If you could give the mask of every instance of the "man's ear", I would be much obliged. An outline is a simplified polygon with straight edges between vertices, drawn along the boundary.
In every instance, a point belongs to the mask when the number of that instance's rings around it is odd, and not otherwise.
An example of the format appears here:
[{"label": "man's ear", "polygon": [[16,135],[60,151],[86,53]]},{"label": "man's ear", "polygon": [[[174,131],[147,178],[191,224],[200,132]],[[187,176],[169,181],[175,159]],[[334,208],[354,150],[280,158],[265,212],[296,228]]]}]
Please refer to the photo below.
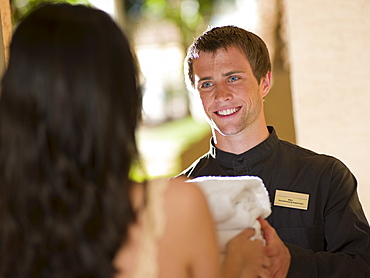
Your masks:
[{"label": "man's ear", "polygon": [[261,79],[262,96],[263,97],[265,97],[268,93],[271,87],[271,83],[272,77],[271,71],[268,71],[265,76]]}]

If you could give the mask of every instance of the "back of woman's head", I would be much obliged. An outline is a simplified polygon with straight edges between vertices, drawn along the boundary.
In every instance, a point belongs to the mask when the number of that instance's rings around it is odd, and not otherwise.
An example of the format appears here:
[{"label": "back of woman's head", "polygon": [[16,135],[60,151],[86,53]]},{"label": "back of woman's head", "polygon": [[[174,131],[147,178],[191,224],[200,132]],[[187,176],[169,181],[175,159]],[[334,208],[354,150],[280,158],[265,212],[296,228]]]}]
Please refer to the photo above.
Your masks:
[{"label": "back of woman's head", "polygon": [[130,185],[129,176],[130,168],[137,158],[135,132],[140,112],[141,98],[137,80],[136,67],[127,39],[109,16],[101,11],[83,6],[74,6],[67,4],[46,4],[31,12],[17,27],[11,43],[9,64],[2,81],[2,93],[0,102],[0,277],[111,277],[114,272],[112,261],[117,249],[126,239],[128,225],[136,219],[129,198]]}]

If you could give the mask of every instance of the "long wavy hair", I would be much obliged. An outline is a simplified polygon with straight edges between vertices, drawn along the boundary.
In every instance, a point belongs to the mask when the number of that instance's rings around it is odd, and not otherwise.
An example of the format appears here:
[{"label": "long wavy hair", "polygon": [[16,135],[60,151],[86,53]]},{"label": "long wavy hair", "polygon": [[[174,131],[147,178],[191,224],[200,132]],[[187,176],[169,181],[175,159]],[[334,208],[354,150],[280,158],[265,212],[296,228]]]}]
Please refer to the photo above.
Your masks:
[{"label": "long wavy hair", "polygon": [[1,82],[0,115],[0,278],[31,277],[112,277],[115,272],[112,262],[117,250],[127,241],[129,225],[137,219],[130,200],[131,183],[129,176],[131,167],[138,157],[135,133],[141,110],[141,93],[138,85],[136,64],[127,38],[109,16],[101,11],[84,6],[64,4],[44,4],[28,15],[18,26],[11,42],[9,64]]}]

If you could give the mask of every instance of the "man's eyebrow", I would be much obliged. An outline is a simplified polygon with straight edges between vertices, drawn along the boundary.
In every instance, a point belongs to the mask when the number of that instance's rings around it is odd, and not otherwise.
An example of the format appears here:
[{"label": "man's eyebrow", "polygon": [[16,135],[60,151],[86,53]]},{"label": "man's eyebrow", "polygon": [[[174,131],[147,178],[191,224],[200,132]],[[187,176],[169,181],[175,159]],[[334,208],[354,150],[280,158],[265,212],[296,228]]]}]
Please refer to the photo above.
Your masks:
[{"label": "man's eyebrow", "polygon": [[239,73],[244,73],[244,71],[232,71],[222,74],[223,77],[231,76],[231,75]]},{"label": "man's eyebrow", "polygon": [[[230,76],[234,74],[243,73],[245,73],[245,71],[241,71],[242,70],[238,71],[233,71],[227,72],[221,75],[224,77]],[[210,80],[212,80],[212,77],[210,76],[205,76],[207,77],[203,77],[198,80],[198,82]]]},{"label": "man's eyebrow", "polygon": [[199,82],[208,80],[212,80],[213,79],[209,76],[201,78],[197,81]]}]

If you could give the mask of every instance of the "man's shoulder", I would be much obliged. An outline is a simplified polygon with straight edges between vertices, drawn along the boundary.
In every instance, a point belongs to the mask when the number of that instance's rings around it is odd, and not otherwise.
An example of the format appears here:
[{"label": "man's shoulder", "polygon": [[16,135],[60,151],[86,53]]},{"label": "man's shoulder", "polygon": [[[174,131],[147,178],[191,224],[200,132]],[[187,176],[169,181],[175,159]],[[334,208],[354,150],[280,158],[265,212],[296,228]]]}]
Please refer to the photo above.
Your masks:
[{"label": "man's shoulder", "polygon": [[283,152],[292,159],[303,160],[305,164],[310,163],[310,160],[314,164],[321,165],[320,168],[324,165],[331,165],[342,168],[346,168],[346,165],[339,159],[331,155],[324,153],[320,153],[302,146],[284,140],[280,140],[280,146]]},{"label": "man's shoulder", "polygon": [[198,175],[195,174],[206,165],[212,157],[209,152],[196,159],[188,168],[187,168],[174,178],[176,178],[182,176],[190,178],[190,177],[194,177]]},{"label": "man's shoulder", "polygon": [[280,139],[279,140],[281,148],[285,149],[286,151],[299,153],[299,154],[307,156],[315,156],[320,155],[320,154],[312,150],[294,143]]}]

